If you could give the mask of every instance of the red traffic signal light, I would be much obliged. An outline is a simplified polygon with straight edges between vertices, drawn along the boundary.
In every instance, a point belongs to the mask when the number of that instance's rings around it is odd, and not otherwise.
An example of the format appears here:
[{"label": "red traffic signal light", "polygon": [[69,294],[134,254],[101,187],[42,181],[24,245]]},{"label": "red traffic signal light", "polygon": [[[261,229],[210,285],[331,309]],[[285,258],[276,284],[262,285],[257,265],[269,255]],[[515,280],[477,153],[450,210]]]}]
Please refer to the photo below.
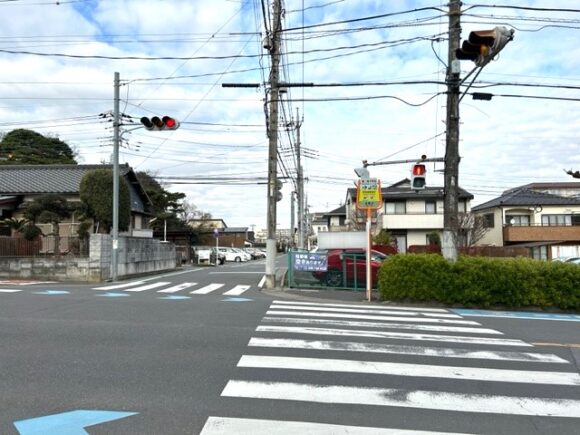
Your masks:
[{"label": "red traffic signal light", "polygon": [[176,130],[180,126],[179,122],[175,119],[169,116],[164,116],[160,118],[156,116],[151,118],[146,117],[142,117],[140,120],[141,124],[148,130]]},{"label": "red traffic signal light", "polygon": [[413,189],[417,190],[421,189],[425,189],[426,185],[426,166],[423,164],[413,164],[411,172],[411,185]]},{"label": "red traffic signal light", "polygon": [[490,30],[476,31],[470,32],[468,40],[463,42],[461,48],[456,50],[456,57],[460,60],[470,60],[476,63],[477,66],[483,66],[493,59],[505,46],[509,42],[513,39],[514,30],[501,26]]}]

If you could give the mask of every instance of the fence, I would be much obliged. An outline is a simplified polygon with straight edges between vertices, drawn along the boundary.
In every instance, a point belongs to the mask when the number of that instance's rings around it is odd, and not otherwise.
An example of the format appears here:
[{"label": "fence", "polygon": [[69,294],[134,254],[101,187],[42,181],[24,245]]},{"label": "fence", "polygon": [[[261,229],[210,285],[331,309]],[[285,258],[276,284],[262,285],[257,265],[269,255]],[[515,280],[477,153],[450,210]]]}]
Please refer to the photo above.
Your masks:
[{"label": "fence", "polygon": [[13,237],[0,237],[0,257],[41,257],[64,256],[85,257],[89,257],[89,240],[77,237],[66,236],[64,237],[58,237],[58,250],[57,247],[57,238],[54,236],[41,236],[32,240],[27,240],[23,238]]},{"label": "fence", "polygon": [[[304,251],[295,251],[291,250],[288,254],[288,268],[287,279],[289,288],[328,288],[361,291],[366,291],[366,253],[345,253],[329,256],[327,252],[320,252],[312,253]],[[377,288],[376,277],[373,281],[373,287]]]}]

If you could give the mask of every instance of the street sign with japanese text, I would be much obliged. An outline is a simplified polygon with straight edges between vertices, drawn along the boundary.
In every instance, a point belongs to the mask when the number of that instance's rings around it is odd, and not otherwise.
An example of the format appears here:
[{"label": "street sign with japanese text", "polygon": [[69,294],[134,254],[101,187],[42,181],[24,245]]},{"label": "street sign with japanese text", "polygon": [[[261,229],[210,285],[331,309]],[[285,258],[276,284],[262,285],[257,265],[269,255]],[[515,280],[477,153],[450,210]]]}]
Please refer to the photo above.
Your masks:
[{"label": "street sign with japanese text", "polygon": [[382,199],[380,181],[376,178],[363,178],[359,180],[357,187],[357,198],[356,205],[358,209],[379,209],[382,205]]}]

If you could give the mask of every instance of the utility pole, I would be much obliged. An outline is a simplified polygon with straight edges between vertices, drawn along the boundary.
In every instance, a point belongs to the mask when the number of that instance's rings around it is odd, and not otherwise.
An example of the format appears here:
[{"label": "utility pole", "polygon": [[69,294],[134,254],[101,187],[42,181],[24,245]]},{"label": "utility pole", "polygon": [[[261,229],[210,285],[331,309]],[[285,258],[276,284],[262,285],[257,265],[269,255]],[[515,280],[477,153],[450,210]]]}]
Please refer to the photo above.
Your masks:
[{"label": "utility pole", "polygon": [[460,47],[461,29],[460,23],[461,13],[461,0],[449,0],[449,42],[448,63],[446,75],[447,91],[446,137],[446,146],[444,176],[444,224],[442,246],[443,256],[448,260],[453,262],[457,260],[457,249],[456,238],[458,226],[458,198],[459,194],[458,179],[459,153],[459,108],[460,62],[456,57],[456,50]]},{"label": "utility pole", "polygon": [[267,35],[268,39],[268,46],[271,58],[271,69],[269,78],[270,84],[269,113],[268,131],[269,145],[268,171],[267,224],[267,235],[266,246],[267,254],[265,270],[265,284],[266,288],[271,289],[275,287],[276,231],[276,213],[277,191],[276,187],[277,179],[277,154],[278,132],[279,75],[281,28],[281,0],[273,0],[273,13],[271,29],[271,34]]},{"label": "utility pole", "polygon": [[290,233],[292,249],[296,247],[295,234],[294,230],[295,226],[295,200],[296,192],[294,191],[292,192],[291,193],[291,214]]},{"label": "utility pole", "polygon": [[114,72],[114,100],[113,123],[113,210],[113,219],[112,238],[111,273],[112,281],[116,281],[118,276],[118,256],[119,222],[119,147],[120,111],[120,77],[119,72]]},{"label": "utility pole", "polygon": [[305,241],[305,229],[306,225],[305,221],[304,204],[305,204],[304,197],[304,184],[302,167],[301,162],[301,145],[300,132],[301,122],[299,116],[299,109],[297,108],[297,119],[296,123],[297,135],[296,151],[297,155],[297,171],[298,193],[298,225],[299,231],[298,248],[303,249],[305,248],[304,239]]}]

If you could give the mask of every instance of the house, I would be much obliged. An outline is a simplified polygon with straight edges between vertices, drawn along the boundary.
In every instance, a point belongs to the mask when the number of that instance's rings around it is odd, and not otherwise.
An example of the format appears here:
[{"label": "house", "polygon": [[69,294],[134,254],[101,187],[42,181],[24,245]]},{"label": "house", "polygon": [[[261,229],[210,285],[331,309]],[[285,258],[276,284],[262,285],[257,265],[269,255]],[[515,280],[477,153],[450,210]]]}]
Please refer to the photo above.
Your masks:
[{"label": "house", "polygon": [[[381,188],[383,205],[374,215],[372,224],[376,235],[382,228],[388,230],[397,243],[398,251],[402,253],[407,252],[407,248],[412,245],[425,245],[429,243],[428,236],[432,232],[442,233],[443,228],[444,192],[443,187],[433,187],[429,186],[421,190],[415,190],[411,188],[411,183],[409,179],[404,179],[394,184]],[[346,217],[346,224],[363,230],[366,219],[366,213],[356,210],[356,189],[350,188],[347,192]],[[459,188],[458,203],[458,213],[470,213],[473,194]]]},{"label": "house", "polygon": [[217,243],[221,246],[243,248],[248,246],[252,246],[255,242],[254,237],[254,232],[248,230],[248,227],[228,227],[223,219],[213,218],[208,219],[192,219],[187,223],[199,232],[198,241],[198,245],[210,245],[212,246],[216,244],[216,235],[218,238]]},{"label": "house", "polygon": [[474,207],[472,212],[483,217],[485,224],[489,229],[479,244],[502,246],[521,246],[531,248],[533,258],[542,259],[548,259],[564,256],[580,255],[580,183],[566,183],[534,183],[514,188],[503,192],[501,196]]},{"label": "house", "polygon": [[[0,220],[23,217],[23,209],[27,203],[42,195],[49,194],[59,194],[71,202],[80,202],[80,186],[82,178],[90,171],[102,169],[113,170],[113,165],[0,165]],[[124,164],[119,167],[120,175],[126,179],[129,188],[131,207],[131,217],[129,229],[125,234],[136,237],[152,237],[152,230],[148,229],[148,219],[152,216],[148,212],[151,202],[135,173],[128,165]],[[76,236],[79,222],[77,222],[74,213],[70,220],[60,223],[60,236]],[[51,229],[49,224],[39,224],[45,234],[51,233]]]},{"label": "house", "polygon": [[323,218],[326,222],[326,227],[328,231],[346,231],[351,230],[347,224],[347,216],[346,205],[343,205],[333,210],[323,214]]}]

